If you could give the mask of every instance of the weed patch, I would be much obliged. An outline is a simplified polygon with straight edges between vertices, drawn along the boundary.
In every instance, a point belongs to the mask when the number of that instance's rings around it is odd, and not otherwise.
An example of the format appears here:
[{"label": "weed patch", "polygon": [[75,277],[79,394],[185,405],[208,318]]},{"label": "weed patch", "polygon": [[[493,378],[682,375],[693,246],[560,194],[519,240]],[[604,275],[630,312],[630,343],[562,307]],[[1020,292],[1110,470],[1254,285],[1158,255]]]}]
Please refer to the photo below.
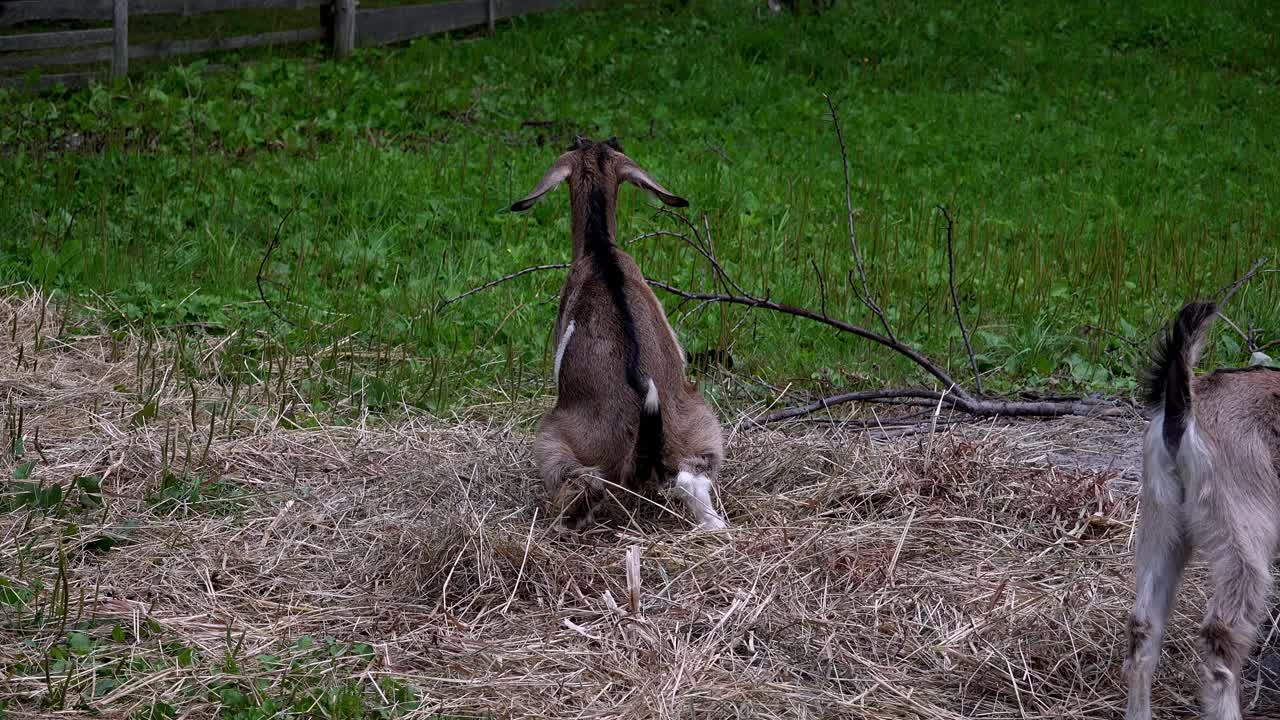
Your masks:
[{"label": "weed patch", "polygon": [[[531,379],[546,377],[557,273],[538,273],[438,312],[436,301],[509,271],[567,257],[567,219],[563,201],[546,202],[526,218],[497,213],[535,179],[574,132],[619,136],[630,153],[706,214],[721,258],[754,293],[797,304],[826,306],[833,315],[866,323],[866,312],[842,279],[850,272],[839,162],[821,94],[831,94],[848,125],[858,230],[877,295],[903,338],[964,374],[963,349],[950,312],[938,202],[955,213],[961,309],[972,322],[982,371],[992,391],[1129,393],[1145,342],[1180,300],[1212,293],[1273,248],[1277,175],[1271,118],[1280,110],[1268,17],[1279,11],[1231,1],[1206,8],[1168,0],[1139,7],[989,7],[985,3],[851,4],[818,15],[764,17],[725,2],[629,6],[518,19],[492,38],[435,37],[333,63],[281,58],[207,73],[199,62],[141,76],[130,83],[38,98],[8,95],[0,110],[0,180],[10,190],[0,208],[0,279],[100,295],[101,310],[119,328],[151,327],[237,338],[249,364],[276,346],[311,358],[329,377],[308,385],[306,399],[331,405],[356,394],[374,410],[409,407],[448,412],[478,390],[528,400]],[[877,349],[745,309],[686,306],[664,299],[690,350],[731,349],[741,371],[805,392],[918,382],[915,370]],[[651,240],[632,248],[648,274],[692,289],[713,290],[711,275],[680,244]],[[1259,282],[1238,297],[1237,321],[1266,329],[1278,324],[1276,283]],[[622,192],[620,238],[667,227],[637,192]],[[1248,355],[1224,340],[1214,359],[1239,365]],[[589,89],[565,77],[593,77]]]}]

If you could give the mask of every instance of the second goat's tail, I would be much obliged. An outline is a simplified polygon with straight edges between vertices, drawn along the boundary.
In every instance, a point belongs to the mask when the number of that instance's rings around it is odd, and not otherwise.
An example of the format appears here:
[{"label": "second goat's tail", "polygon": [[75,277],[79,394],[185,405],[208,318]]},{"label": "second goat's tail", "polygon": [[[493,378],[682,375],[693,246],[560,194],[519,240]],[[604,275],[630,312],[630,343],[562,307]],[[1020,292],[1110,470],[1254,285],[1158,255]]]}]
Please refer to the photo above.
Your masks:
[{"label": "second goat's tail", "polygon": [[1171,457],[1177,457],[1178,449],[1192,413],[1192,381],[1194,377],[1194,367],[1202,352],[1209,327],[1217,312],[1216,304],[1204,302],[1194,302],[1184,306],[1156,344],[1151,354],[1151,366],[1145,374],[1143,385],[1144,399],[1151,408],[1164,410],[1163,438]]}]

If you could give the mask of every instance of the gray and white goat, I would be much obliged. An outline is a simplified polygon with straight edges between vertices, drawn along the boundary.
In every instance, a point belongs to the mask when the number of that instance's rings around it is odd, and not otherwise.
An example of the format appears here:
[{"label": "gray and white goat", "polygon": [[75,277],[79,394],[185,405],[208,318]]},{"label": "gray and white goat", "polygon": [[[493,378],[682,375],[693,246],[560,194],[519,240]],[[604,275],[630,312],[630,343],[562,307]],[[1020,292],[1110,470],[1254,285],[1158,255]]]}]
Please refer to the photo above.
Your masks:
[{"label": "gray and white goat", "polygon": [[558,389],[557,403],[541,420],[534,448],[539,471],[554,505],[566,526],[578,530],[593,522],[593,510],[612,488],[640,495],[656,481],[661,489],[673,489],[687,504],[701,529],[719,529],[727,526],[711,500],[713,480],[724,458],[721,428],[696,385],[686,378],[684,353],[662,307],[633,259],[615,243],[617,195],[621,182],[629,182],[652,193],[669,206],[685,207],[689,204],[660,185],[624,153],[614,137],[598,143],[578,135],[572,147],[552,164],[529,195],[510,206],[513,211],[524,211],[560,184],[568,181],[571,212],[572,262],[561,295],[555,330],[556,350],[554,368]]},{"label": "gray and white goat", "polygon": [[1135,563],[1137,598],[1127,626],[1130,643],[1125,665],[1129,686],[1126,720],[1146,720],[1151,717],[1150,690],[1165,627],[1183,568],[1196,547],[1206,554],[1213,592],[1199,633],[1201,658],[1201,712],[1209,720],[1240,719],[1240,670],[1252,646],[1272,584],[1270,567],[1280,533],[1280,372],[1262,367],[1234,370],[1221,369],[1197,379],[1192,372],[1217,309],[1213,304],[1193,303],[1183,307],[1156,348],[1146,384],[1147,399],[1155,413],[1144,437],[1144,471]]}]

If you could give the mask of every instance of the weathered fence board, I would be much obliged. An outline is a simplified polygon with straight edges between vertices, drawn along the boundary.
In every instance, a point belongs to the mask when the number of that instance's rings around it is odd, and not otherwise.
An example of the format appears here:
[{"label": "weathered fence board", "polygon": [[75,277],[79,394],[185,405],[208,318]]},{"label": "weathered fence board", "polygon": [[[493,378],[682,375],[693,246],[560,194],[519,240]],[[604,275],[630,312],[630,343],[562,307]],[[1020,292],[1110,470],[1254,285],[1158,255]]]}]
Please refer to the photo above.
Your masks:
[{"label": "weathered fence board", "polygon": [[356,24],[357,46],[363,47],[397,42],[428,34],[444,32],[488,24],[493,20],[558,9],[573,4],[571,0],[457,0],[454,2],[361,10]]},{"label": "weathered fence board", "polygon": [[0,52],[26,51],[92,45],[112,42],[113,36],[113,29],[99,29],[0,36]]},{"label": "weathered fence board", "polygon": [[125,77],[128,71],[129,57],[129,39],[128,35],[129,15],[129,0],[114,0],[113,37],[112,77],[117,79]]},{"label": "weathered fence board", "polygon": [[356,44],[360,47],[392,43],[417,37],[426,34],[444,32],[487,23],[487,0],[460,0],[455,2],[364,10],[357,12],[356,33]]},{"label": "weathered fence board", "polygon": [[111,60],[113,56],[113,47],[108,46],[94,48],[73,50],[55,54],[50,54],[0,57],[0,69],[11,70],[24,70],[36,67],[48,66],[90,64]]},{"label": "weathered fence board", "polygon": [[222,38],[171,41],[130,47],[129,58],[141,59],[165,56],[227,51],[266,46],[295,44],[323,39],[326,34],[323,28],[308,28],[304,29]]},{"label": "weathered fence board", "polygon": [[[0,3],[0,27],[25,22],[45,20],[94,20],[107,21],[113,19],[114,5],[113,0],[10,0]],[[318,7],[328,4],[329,0],[130,0],[130,14],[157,14],[161,13],[190,14],[253,9],[292,9]]]},{"label": "weathered fence board", "polygon": [[356,10],[357,4],[355,0],[334,0],[333,30],[333,53],[338,58],[348,57],[354,49],[356,40]]},{"label": "weathered fence board", "polygon": [[530,14],[580,6],[586,4],[581,0],[495,0],[496,6],[496,18],[505,19]]},{"label": "weathered fence board", "polygon": [[0,77],[0,86],[28,88],[38,91],[48,90],[60,85],[70,88],[78,87],[86,84],[93,80],[106,79],[110,75],[105,72],[72,72],[74,73],[50,74],[42,74],[33,80],[25,76],[16,76]]},{"label": "weathered fence board", "polygon": [[[133,46],[129,48],[128,59],[137,59],[235,50],[274,45],[283,45],[322,40],[326,33],[322,28],[303,29],[261,34],[207,39],[179,40]],[[100,47],[70,51],[54,55],[37,55],[10,57],[0,57],[0,69],[21,70],[42,66],[88,64],[113,60],[113,47]]]}]

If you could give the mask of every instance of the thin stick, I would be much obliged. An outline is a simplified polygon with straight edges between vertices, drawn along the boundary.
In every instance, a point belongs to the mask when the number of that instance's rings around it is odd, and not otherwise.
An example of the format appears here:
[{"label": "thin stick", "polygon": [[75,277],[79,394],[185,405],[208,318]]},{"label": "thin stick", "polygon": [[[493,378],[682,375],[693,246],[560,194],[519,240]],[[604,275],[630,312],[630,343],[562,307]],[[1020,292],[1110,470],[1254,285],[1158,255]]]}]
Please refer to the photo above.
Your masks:
[{"label": "thin stick", "polygon": [[953,232],[953,220],[946,206],[941,204],[936,207],[941,211],[946,222],[946,233],[950,294],[957,322],[961,331],[974,379],[976,395],[980,397],[983,393],[981,379],[969,333],[962,316],[956,289]]},{"label": "thin stick", "polygon": [[844,393],[821,399],[808,404],[777,411],[762,418],[757,422],[766,423],[775,422],[805,415],[832,407],[839,404],[850,402],[870,402],[888,400],[921,399],[931,401],[927,404],[931,407],[943,396],[940,392],[924,389],[897,389],[873,390]]},{"label": "thin stick", "polygon": [[825,277],[817,265],[814,259],[810,257],[810,262],[817,277],[820,285],[820,297],[821,301],[820,310],[822,317],[828,317],[827,312],[827,291]]},{"label": "thin stick", "polygon": [[1258,350],[1251,332],[1247,332],[1242,329],[1224,313],[1219,312],[1218,317],[1221,321],[1238,334],[1245,343],[1246,347],[1250,352],[1254,352]]},{"label": "thin stick", "polygon": [[[649,279],[649,285],[686,299],[735,304],[766,309],[812,320],[877,343],[907,357],[935,378],[946,388],[957,385],[949,374],[916,350],[897,341],[862,327],[832,318],[826,317],[807,309],[774,302],[770,300],[747,295],[729,295],[689,292],[660,281]],[[971,400],[972,396],[957,386],[954,392],[958,397]]]},{"label": "thin stick", "polygon": [[510,594],[500,614],[505,614],[510,607],[518,590],[519,585],[522,579],[532,541],[532,537],[536,524],[539,509],[535,506],[524,551],[517,575]]},{"label": "thin stick", "polygon": [[853,287],[855,293],[867,308],[871,310],[879,319],[887,337],[896,341],[896,337],[884,313],[871,294],[862,255],[855,231],[855,215],[852,203],[849,165],[846,145],[841,128],[837,111],[831,98],[825,94],[823,96],[828,105],[841,155],[844,177],[844,188],[847,216],[848,236],[861,284],[861,292],[857,287]]},{"label": "thin stick", "polygon": [[679,233],[669,233],[680,238],[692,247],[710,263],[717,276],[725,287],[726,292],[731,291],[743,296],[749,295],[729,274],[720,263],[708,241],[704,239],[702,234],[694,223],[685,216],[665,208],[659,208],[659,212],[675,219],[690,229],[692,237]]},{"label": "thin stick", "polygon": [[267,298],[263,286],[263,275],[273,253],[279,243],[281,232],[284,225],[293,212],[292,207],[281,219],[274,236],[269,245],[261,261],[255,280],[260,298],[269,311],[278,318],[294,328],[300,327],[276,309]]},{"label": "thin stick", "polygon": [[490,281],[452,297],[441,299],[437,307],[442,308],[467,297],[530,273],[541,271],[565,269],[570,267],[570,263],[556,263],[528,267]]},{"label": "thin stick", "polygon": [[1217,303],[1220,308],[1225,306],[1239,289],[1247,282],[1258,273],[1261,268],[1268,263],[1269,259],[1266,255],[1257,260],[1248,272],[1242,276],[1221,294],[1221,298]]}]

